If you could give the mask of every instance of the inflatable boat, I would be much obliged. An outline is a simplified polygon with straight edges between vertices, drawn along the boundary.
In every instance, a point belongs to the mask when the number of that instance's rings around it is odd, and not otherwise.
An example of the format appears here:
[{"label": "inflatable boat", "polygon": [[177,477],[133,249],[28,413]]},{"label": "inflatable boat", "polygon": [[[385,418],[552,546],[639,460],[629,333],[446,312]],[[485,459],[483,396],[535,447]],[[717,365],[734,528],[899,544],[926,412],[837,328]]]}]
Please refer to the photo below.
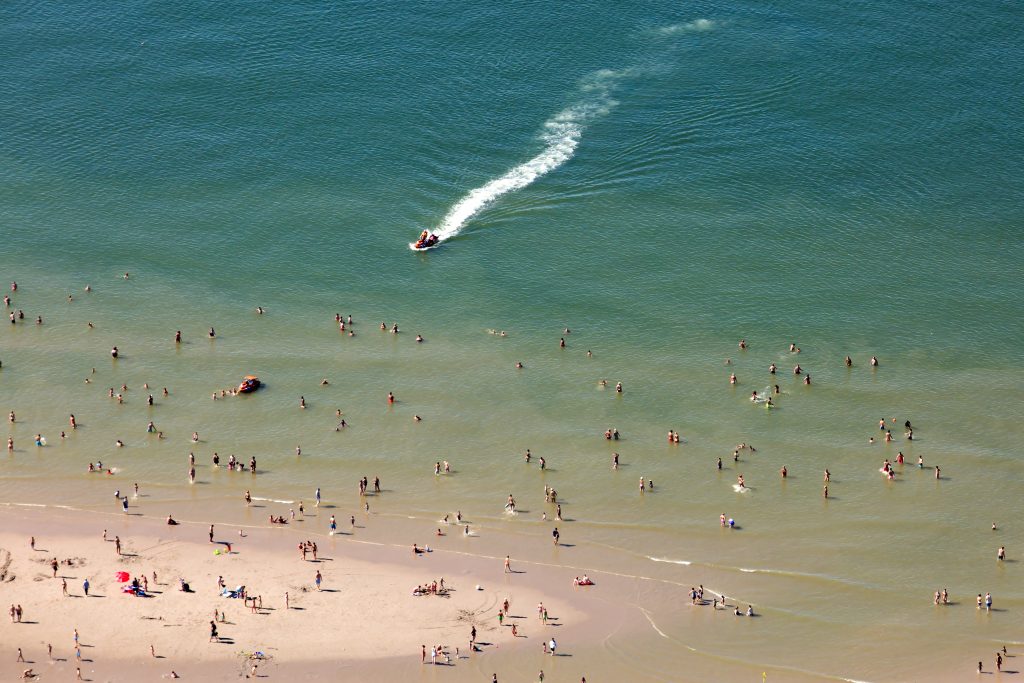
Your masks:
[{"label": "inflatable boat", "polygon": [[261,382],[258,377],[249,375],[245,377],[238,388],[238,393],[250,393],[261,387]]}]

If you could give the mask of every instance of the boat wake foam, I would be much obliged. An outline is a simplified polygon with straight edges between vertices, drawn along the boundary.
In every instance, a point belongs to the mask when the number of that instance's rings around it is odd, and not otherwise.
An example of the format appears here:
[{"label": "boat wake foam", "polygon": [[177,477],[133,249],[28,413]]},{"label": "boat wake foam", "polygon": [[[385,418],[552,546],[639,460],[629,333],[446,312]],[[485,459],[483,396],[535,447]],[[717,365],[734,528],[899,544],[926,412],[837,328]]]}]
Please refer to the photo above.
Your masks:
[{"label": "boat wake foam", "polygon": [[706,18],[701,18],[689,22],[674,24],[659,28],[657,31],[663,35],[674,35],[682,33],[701,32],[712,30],[716,27],[715,22]]},{"label": "boat wake foam", "polygon": [[606,114],[617,103],[610,95],[617,82],[629,74],[629,70],[602,69],[588,76],[580,82],[581,101],[561,111],[545,122],[540,137],[545,146],[539,154],[502,175],[471,191],[449,209],[435,232],[441,243],[457,235],[468,221],[488,205],[503,195],[526,187],[542,176],[558,168],[573,157],[579,144],[586,125],[595,119]]}]

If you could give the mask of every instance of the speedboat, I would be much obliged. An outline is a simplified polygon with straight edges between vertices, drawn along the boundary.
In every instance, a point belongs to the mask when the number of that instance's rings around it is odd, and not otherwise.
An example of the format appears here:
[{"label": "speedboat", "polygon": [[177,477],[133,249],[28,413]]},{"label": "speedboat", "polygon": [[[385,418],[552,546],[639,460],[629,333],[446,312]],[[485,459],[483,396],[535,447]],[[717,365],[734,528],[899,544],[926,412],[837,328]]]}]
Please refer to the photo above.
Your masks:
[{"label": "speedboat", "polygon": [[438,245],[439,241],[440,241],[437,235],[424,230],[420,235],[417,241],[410,245],[412,249],[421,251],[430,249]]},{"label": "speedboat", "polygon": [[258,377],[250,375],[245,377],[238,388],[238,393],[250,393],[261,387],[261,382]]}]

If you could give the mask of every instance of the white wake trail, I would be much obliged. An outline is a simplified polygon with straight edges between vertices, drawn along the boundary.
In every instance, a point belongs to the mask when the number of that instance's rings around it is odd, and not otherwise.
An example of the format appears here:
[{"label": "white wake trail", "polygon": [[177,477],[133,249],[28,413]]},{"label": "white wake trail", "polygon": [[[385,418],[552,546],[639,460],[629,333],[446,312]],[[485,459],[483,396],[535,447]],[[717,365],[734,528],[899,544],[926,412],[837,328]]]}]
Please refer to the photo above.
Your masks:
[{"label": "white wake trail", "polygon": [[626,75],[628,71],[601,70],[584,79],[580,87],[583,94],[582,101],[563,110],[544,123],[544,130],[540,137],[546,146],[538,155],[511,169],[503,175],[471,191],[454,205],[450,209],[434,232],[441,242],[457,235],[469,220],[489,204],[501,196],[528,186],[538,178],[561,166],[574,156],[587,123],[607,113],[616,103],[611,97],[611,90],[616,82]]}]

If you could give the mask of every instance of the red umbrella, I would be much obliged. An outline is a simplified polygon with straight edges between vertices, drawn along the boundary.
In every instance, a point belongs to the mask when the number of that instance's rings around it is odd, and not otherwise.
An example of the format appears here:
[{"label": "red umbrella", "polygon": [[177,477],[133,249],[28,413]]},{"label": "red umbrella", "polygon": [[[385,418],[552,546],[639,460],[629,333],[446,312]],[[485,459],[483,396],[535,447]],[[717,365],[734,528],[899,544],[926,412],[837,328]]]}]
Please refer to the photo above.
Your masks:
[{"label": "red umbrella", "polygon": [[122,571],[120,571],[115,574],[117,581],[123,583],[129,581],[130,577],[129,573]]}]

